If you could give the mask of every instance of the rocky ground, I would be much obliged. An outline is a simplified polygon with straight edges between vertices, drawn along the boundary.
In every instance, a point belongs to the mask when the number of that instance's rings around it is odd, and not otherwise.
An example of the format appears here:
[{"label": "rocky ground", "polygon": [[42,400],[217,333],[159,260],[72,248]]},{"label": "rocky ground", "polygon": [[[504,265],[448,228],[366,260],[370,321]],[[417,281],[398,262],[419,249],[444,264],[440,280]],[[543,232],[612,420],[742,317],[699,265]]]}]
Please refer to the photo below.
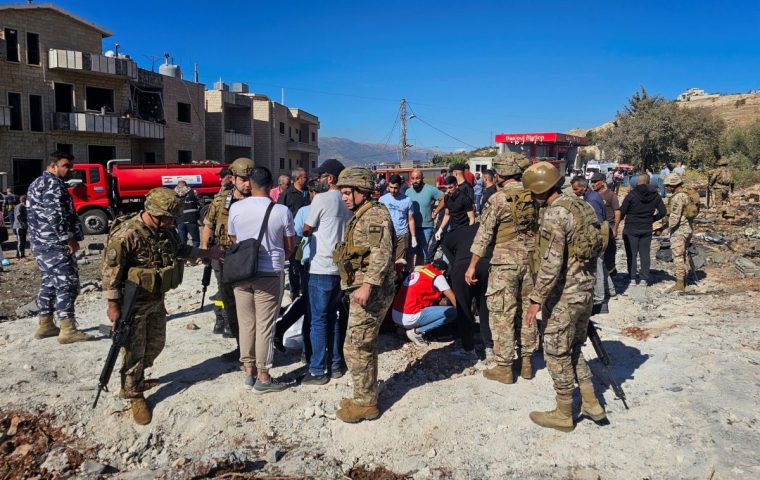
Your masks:
[{"label": "rocky ground", "polygon": [[[56,477],[167,478],[456,478],[644,478],[747,479],[760,477],[760,459],[756,452],[760,439],[760,324],[758,320],[760,279],[740,276],[734,264],[736,257],[752,251],[757,241],[744,233],[756,220],[743,225],[709,218],[699,227],[708,262],[687,294],[667,295],[662,292],[672,284],[671,265],[654,260],[657,282],[651,287],[631,285],[623,274],[616,278],[618,296],[610,302],[610,314],[594,317],[613,363],[612,374],[623,386],[630,409],[626,410],[605,383],[605,372],[589,344],[583,350],[596,374],[597,391],[603,395],[611,425],[600,427],[585,419],[569,434],[538,428],[528,418],[529,411],[553,406],[552,383],[541,359],[535,379],[508,386],[486,380],[480,373],[489,364],[457,357],[458,345],[445,341],[418,348],[393,333],[380,336],[381,418],[353,426],[334,419],[338,401],[352,392],[349,375],[321,387],[295,386],[284,393],[259,396],[242,389],[242,375],[233,364],[222,362],[218,356],[232,347],[231,341],[211,334],[213,314],[208,307],[199,314],[201,266],[190,268],[183,286],[168,297],[168,345],[149,374],[162,382],[147,398],[154,409],[154,422],[145,428],[133,424],[127,403],[116,396],[117,375],[95,411],[91,407],[97,381],[110,341],[101,337],[95,342],[62,346],[53,339],[32,340],[35,320],[29,316],[0,324],[0,478]],[[81,327],[94,334],[105,321],[104,306],[97,290],[82,294],[77,305]],[[277,356],[274,375],[293,380],[304,372],[297,352]],[[13,289],[3,274],[3,291]],[[704,240],[706,232],[724,237]]]}]

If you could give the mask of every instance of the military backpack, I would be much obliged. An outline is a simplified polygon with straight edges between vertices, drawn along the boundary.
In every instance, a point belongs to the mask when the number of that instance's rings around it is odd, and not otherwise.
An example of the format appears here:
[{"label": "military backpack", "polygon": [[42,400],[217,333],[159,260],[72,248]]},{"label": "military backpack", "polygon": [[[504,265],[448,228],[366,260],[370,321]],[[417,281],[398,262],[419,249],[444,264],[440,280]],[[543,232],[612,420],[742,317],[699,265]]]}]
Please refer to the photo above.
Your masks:
[{"label": "military backpack", "polygon": [[697,190],[691,187],[683,187],[683,192],[687,195],[688,201],[684,209],[683,214],[686,219],[690,221],[697,217],[699,213],[700,198],[699,194]]},{"label": "military backpack", "polygon": [[585,201],[579,198],[566,196],[558,199],[554,204],[568,210],[573,216],[575,224],[575,230],[568,244],[568,256],[576,259],[584,263],[596,261],[602,250],[602,241],[600,229],[600,224],[593,208]]},{"label": "military backpack", "polygon": [[495,244],[502,244],[516,238],[518,234],[523,234],[535,231],[537,224],[537,212],[532,200],[531,192],[526,189],[508,188],[502,191],[506,195],[508,204],[511,210],[512,222],[502,223],[498,227],[495,240]]}]

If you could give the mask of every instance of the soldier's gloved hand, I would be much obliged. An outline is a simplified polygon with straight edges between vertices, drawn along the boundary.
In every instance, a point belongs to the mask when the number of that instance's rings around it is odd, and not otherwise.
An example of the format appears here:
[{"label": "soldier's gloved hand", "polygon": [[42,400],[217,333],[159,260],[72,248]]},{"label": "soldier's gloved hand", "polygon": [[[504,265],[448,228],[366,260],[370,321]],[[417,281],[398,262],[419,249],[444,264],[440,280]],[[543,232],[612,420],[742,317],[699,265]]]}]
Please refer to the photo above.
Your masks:
[{"label": "soldier's gloved hand", "polygon": [[434,235],[434,237],[436,241],[440,241],[441,239],[442,233],[442,229],[438,229]]},{"label": "soldier's gloved hand", "polygon": [[417,248],[418,244],[417,241],[416,236],[412,236],[411,239],[411,247],[413,248]]},{"label": "soldier's gloved hand", "polygon": [[120,316],[120,305],[117,301],[113,300],[109,300],[107,310],[107,316],[110,321],[112,325],[112,329],[115,331],[118,325],[118,321]]}]

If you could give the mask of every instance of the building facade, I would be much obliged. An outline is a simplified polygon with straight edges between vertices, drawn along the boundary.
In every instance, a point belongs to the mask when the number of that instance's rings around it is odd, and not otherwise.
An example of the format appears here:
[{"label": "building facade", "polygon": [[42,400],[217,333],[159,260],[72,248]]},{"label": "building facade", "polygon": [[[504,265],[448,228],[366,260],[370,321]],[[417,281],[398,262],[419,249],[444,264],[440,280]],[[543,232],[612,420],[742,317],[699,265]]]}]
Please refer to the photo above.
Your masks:
[{"label": "building facade", "polygon": [[205,95],[206,143],[206,156],[208,160],[229,163],[240,157],[254,158],[253,140],[253,121],[251,99],[247,94],[247,84],[234,84],[234,91],[230,91],[229,86],[221,82],[217,82],[212,90],[206,90]]}]

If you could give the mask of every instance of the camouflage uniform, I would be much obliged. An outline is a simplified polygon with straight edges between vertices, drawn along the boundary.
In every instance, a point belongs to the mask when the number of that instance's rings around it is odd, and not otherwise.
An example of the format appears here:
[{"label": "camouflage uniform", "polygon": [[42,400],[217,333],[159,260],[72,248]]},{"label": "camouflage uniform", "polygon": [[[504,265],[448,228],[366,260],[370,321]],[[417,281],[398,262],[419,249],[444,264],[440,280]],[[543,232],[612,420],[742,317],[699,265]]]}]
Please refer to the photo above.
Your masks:
[{"label": "camouflage uniform", "polygon": [[689,202],[688,194],[683,191],[679,191],[672,196],[669,203],[669,212],[668,223],[670,231],[670,240],[675,270],[675,277],[685,279],[688,268],[687,250],[691,240],[692,232],[691,222],[687,220],[684,211]]},{"label": "camouflage uniform", "polygon": [[711,188],[712,200],[713,206],[722,211],[724,203],[729,203],[729,195],[734,183],[732,172],[725,161],[720,161],[720,167],[711,171],[709,175],[709,184]]},{"label": "camouflage uniform", "polygon": [[563,193],[550,205],[546,207],[540,221],[539,242],[541,254],[534,287],[529,297],[533,303],[543,304],[545,313],[549,314],[545,323],[544,340],[544,352],[547,368],[553,380],[557,397],[571,402],[576,382],[591,382],[591,372],[580,349],[587,337],[587,329],[592,309],[592,299],[595,280],[595,261],[582,261],[569,254],[569,245],[577,231],[576,218],[565,205],[571,202],[579,202],[590,211],[591,216],[596,219],[595,213],[583,200]]},{"label": "camouflage uniform", "polygon": [[166,336],[166,312],[164,304],[164,296],[169,286],[162,286],[159,277],[159,270],[173,267],[180,277],[175,282],[181,281],[182,262],[177,257],[187,258],[195,249],[181,242],[175,228],[149,228],[141,219],[142,212],[115,220],[110,232],[102,268],[102,283],[103,297],[107,300],[117,300],[121,298],[124,281],[134,273],[140,270],[141,288],[136,299],[133,314],[133,332],[128,346],[124,348],[123,365],[121,370],[124,395],[128,398],[138,398],[142,396],[145,369],[151,366],[164,347]]},{"label": "camouflage uniform", "polygon": [[360,207],[346,229],[346,242],[352,240],[351,245],[346,245],[346,249],[365,252],[359,261],[360,265],[353,273],[353,279],[346,279],[341,274],[341,288],[345,290],[353,290],[366,283],[373,286],[366,308],[350,301],[347,333],[344,349],[344,357],[352,376],[354,388],[354,402],[361,406],[376,406],[378,401],[378,391],[377,387],[378,365],[377,338],[381,324],[393,300],[395,275],[393,267],[394,237],[391,217],[386,207],[378,203],[369,201],[369,205]]},{"label": "camouflage uniform", "polygon": [[[523,302],[534,286],[529,266],[530,254],[535,247],[536,213],[532,203],[519,203],[521,195],[526,195],[529,202],[531,193],[524,189],[521,182],[510,183],[490,197],[480,217],[480,226],[472,244],[471,253],[484,257],[489,246],[495,242],[488,281],[488,289],[486,294],[490,325],[493,335],[496,364],[509,367],[512,363],[515,346],[515,318],[518,314],[521,318],[524,311]],[[530,328],[525,325],[519,326],[521,319],[517,324],[520,329],[520,353],[522,357],[529,357],[536,350],[538,339],[537,328],[535,322]],[[519,204],[528,209],[518,215],[523,219],[518,222],[514,217]]]},{"label": "camouflage uniform", "polygon": [[75,314],[74,306],[79,290],[79,278],[76,257],[68,252],[67,242],[71,239],[79,241],[83,239],[81,224],[74,208],[73,201],[63,180],[46,171],[28,187],[28,207],[27,216],[30,244],[41,274],[41,284],[37,299],[37,305],[40,316],[50,316],[54,313],[57,320],[73,318]]}]

